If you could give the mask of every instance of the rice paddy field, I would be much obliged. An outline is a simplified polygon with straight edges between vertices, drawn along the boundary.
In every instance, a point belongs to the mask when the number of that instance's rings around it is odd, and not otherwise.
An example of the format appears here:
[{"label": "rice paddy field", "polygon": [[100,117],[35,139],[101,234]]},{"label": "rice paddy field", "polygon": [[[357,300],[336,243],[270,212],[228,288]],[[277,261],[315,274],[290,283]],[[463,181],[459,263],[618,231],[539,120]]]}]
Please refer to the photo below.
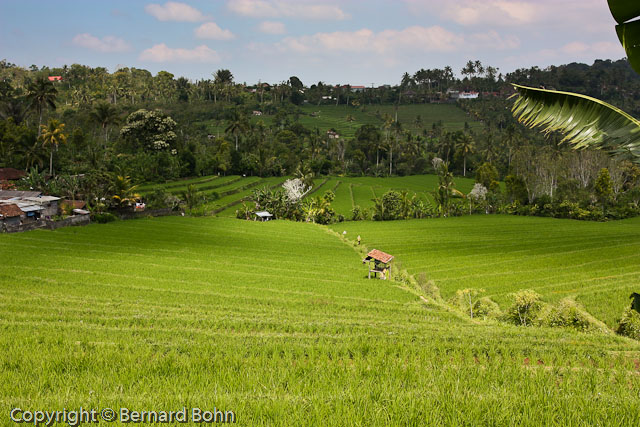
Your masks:
[{"label": "rice paddy field", "polygon": [[374,247],[395,255],[409,272],[415,276],[423,271],[439,288],[444,298],[451,297],[457,289],[480,288],[504,309],[512,303],[511,294],[521,289],[532,289],[542,295],[547,302],[554,302],[567,297],[575,299],[589,312],[614,329],[623,311],[630,304],[629,295],[640,290],[640,218],[602,223],[546,218],[488,215],[473,216],[417,221],[397,221],[381,223],[361,222],[338,224],[334,228],[347,231],[352,238],[359,234],[368,247]]},{"label": "rice paddy field", "polygon": [[[333,209],[339,214],[343,215],[346,219],[350,219],[352,215],[352,210],[356,205],[368,210],[374,206],[373,197],[380,197],[389,190],[408,191],[410,196],[428,202],[433,202],[432,193],[438,187],[438,178],[434,175],[412,175],[414,176],[396,177],[330,177],[313,195],[323,194],[326,190],[334,190],[335,198],[332,204]],[[465,193],[469,193],[473,187],[474,179],[455,177],[456,188]],[[322,184],[321,180],[317,179],[318,184]]]},{"label": "rice paddy field", "polygon": [[[296,117],[291,118],[310,129],[318,128],[322,133],[334,128],[342,137],[353,138],[358,128],[366,124],[377,126],[382,126],[384,122],[383,117],[386,113],[395,118],[396,110],[395,105],[367,105],[358,108],[342,105],[305,105],[300,108],[301,113]],[[441,122],[444,129],[450,131],[463,130],[466,122],[472,129],[480,129],[482,124],[473,120],[466,112],[454,104],[410,104],[399,106],[397,111],[399,120],[405,129],[409,129],[415,134],[422,134],[423,130],[430,130],[433,124]],[[204,124],[209,133],[223,136],[226,125],[224,121],[208,120],[200,124]],[[250,120],[255,123],[262,120],[266,125],[272,124],[273,116],[264,115],[260,116],[252,116]],[[415,121],[419,115],[420,122]],[[353,120],[347,120],[348,115]]]},{"label": "rice paddy field", "polygon": [[[124,408],[135,410],[221,409],[235,411],[237,425],[598,425],[627,426],[640,424],[640,343],[612,335],[580,333],[563,329],[525,328],[470,320],[392,281],[367,280],[360,252],[328,227],[279,220],[262,223],[223,218],[164,217],[124,221],[83,227],[0,235],[0,420],[7,426],[9,409]],[[333,228],[363,235],[364,242],[394,254],[413,271],[427,271],[444,290],[475,283],[472,274],[495,296],[508,289],[510,273],[545,283],[551,296],[554,288],[567,292],[571,276],[600,280],[605,291],[607,276],[632,277],[633,246],[638,241],[636,221],[601,224],[510,217],[468,217],[460,218],[383,223],[344,223]],[[582,262],[582,271],[561,262]]]}]

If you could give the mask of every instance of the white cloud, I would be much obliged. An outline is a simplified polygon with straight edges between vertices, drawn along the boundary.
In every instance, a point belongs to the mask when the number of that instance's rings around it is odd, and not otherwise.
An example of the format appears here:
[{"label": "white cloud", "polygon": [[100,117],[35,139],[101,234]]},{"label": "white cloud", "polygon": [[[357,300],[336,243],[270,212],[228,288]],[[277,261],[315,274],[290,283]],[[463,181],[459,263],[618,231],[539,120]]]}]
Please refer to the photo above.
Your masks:
[{"label": "white cloud", "polygon": [[216,23],[212,22],[207,23],[203,24],[194,30],[194,33],[197,38],[205,39],[224,40],[229,40],[235,38],[235,36],[230,30],[226,29],[221,29]]},{"label": "white cloud", "polygon": [[169,1],[163,5],[157,4],[150,4],[145,6],[145,11],[160,21],[196,22],[205,20],[206,18],[200,11],[187,4],[178,2],[173,2]]},{"label": "white cloud", "polygon": [[274,21],[265,21],[259,24],[258,29],[262,32],[268,34],[285,34],[285,27],[283,23]]},{"label": "white cloud", "polygon": [[122,39],[114,36],[106,36],[101,39],[88,33],[77,34],[73,39],[72,43],[78,46],[104,53],[121,52],[125,52],[131,49],[130,45]]},{"label": "white cloud", "polygon": [[466,38],[472,47],[485,48],[490,48],[493,50],[506,50],[519,48],[521,43],[518,37],[511,35],[505,36],[503,37],[494,30],[490,30],[484,33],[475,33],[471,34]]},{"label": "white cloud", "polygon": [[325,20],[344,20],[350,17],[338,6],[329,4],[317,3],[305,3],[297,1],[293,1],[275,0],[271,1],[263,0],[230,0],[227,4],[228,9],[235,13],[245,16],[256,18],[275,18],[280,17]]},{"label": "white cloud", "polygon": [[532,23],[538,21],[541,15],[541,8],[533,3],[522,1],[486,0],[469,0],[456,3],[452,2],[447,4],[443,12],[443,17],[465,26],[488,24],[510,26],[515,26]]},{"label": "white cloud", "polygon": [[169,48],[166,44],[162,43],[145,50],[141,53],[139,58],[141,61],[162,62],[195,62],[206,63],[219,62],[220,58],[219,54],[205,45],[199,46],[193,49],[173,48]]},{"label": "white cloud", "polygon": [[428,52],[459,52],[469,48],[473,49],[490,48],[496,50],[516,49],[520,44],[519,39],[513,36],[503,37],[493,30],[483,33],[477,33],[466,35],[454,33],[439,26],[424,27],[420,26],[413,26],[400,30],[387,30],[376,32],[366,28],[351,32],[345,32],[317,33],[312,35],[296,37],[286,37],[275,45],[281,51],[290,51],[299,53],[326,54],[340,54],[346,52],[383,54],[392,56],[399,53]]}]

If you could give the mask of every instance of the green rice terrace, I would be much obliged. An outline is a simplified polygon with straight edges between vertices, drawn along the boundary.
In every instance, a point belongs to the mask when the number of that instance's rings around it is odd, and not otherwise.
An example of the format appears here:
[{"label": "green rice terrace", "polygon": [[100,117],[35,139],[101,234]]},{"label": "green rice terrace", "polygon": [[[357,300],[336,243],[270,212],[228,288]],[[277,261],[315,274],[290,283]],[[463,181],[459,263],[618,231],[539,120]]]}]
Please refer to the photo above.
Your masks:
[{"label": "green rice terrace", "polygon": [[[310,129],[318,128],[322,133],[334,128],[341,136],[350,138],[354,136],[357,129],[363,125],[367,124],[379,127],[384,124],[384,116],[388,115],[395,118],[396,110],[395,106],[389,105],[368,105],[359,108],[343,105],[306,105],[301,107],[299,113],[292,115],[292,120]],[[482,129],[482,124],[476,121],[455,104],[412,104],[410,105],[401,105],[397,108],[398,120],[405,128],[410,130],[415,134],[421,134],[425,129],[430,130],[433,124],[441,122],[444,130],[455,131],[464,129],[466,123],[473,129],[478,130]],[[224,135],[225,121],[210,120],[202,123],[211,134]],[[272,124],[274,115],[252,116],[251,121],[255,123],[261,120],[267,125]]]},{"label": "green rice terrace", "polygon": [[[403,177],[323,177],[316,178],[312,195],[318,195],[330,190],[334,192],[336,197],[332,203],[332,208],[349,220],[353,207],[358,206],[364,209],[372,208],[374,204],[373,198],[382,196],[385,192],[391,190],[408,191],[410,195],[425,201],[432,201],[431,192],[437,187],[438,179],[436,175],[416,175]],[[220,197],[210,201],[198,208],[200,212],[208,214],[216,214],[220,216],[235,217],[235,212],[241,203],[249,197],[254,190],[265,187],[272,188],[279,187],[289,177],[271,177],[267,178],[232,176],[210,176],[157,184],[139,186],[138,191],[142,194],[148,194],[159,188],[178,196],[191,184],[202,195],[209,198],[215,193]],[[474,180],[467,178],[456,178],[457,189],[467,194],[474,186]]]},{"label": "green rice terrace", "polygon": [[163,217],[0,236],[0,406],[4,412],[11,408],[127,407],[133,409],[199,407],[233,410],[240,425],[637,425],[640,421],[640,398],[637,385],[640,372],[640,343],[611,334],[578,332],[562,328],[521,327],[472,319],[398,281],[367,280],[362,251],[349,240],[361,233],[364,245],[389,251],[412,273],[426,271],[446,295],[463,286],[482,286],[501,303],[519,286],[533,287],[552,300],[574,293],[585,306],[608,323],[629,303],[624,297],[637,273],[633,272],[640,243],[637,221],[594,223],[514,217],[478,216],[436,220],[343,223],[330,227],[278,220],[265,223],[224,218]]}]

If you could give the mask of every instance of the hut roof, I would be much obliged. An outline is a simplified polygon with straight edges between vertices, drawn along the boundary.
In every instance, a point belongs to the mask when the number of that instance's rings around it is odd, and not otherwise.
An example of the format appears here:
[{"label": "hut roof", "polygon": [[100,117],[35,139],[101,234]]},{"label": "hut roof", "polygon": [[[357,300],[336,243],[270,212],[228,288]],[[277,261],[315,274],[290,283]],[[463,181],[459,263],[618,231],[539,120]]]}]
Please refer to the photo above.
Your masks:
[{"label": "hut roof", "polygon": [[260,212],[255,212],[255,215],[261,218],[268,217],[272,217],[273,215],[267,211],[258,211]]},{"label": "hut roof", "polygon": [[7,218],[20,216],[24,213],[23,212],[17,205],[13,204],[0,204],[0,216]]},{"label": "hut roof", "polygon": [[381,262],[385,263],[385,264],[390,262],[390,261],[395,257],[391,255],[376,249],[373,249],[368,253],[366,258],[362,261],[367,261],[371,259],[374,259]]}]

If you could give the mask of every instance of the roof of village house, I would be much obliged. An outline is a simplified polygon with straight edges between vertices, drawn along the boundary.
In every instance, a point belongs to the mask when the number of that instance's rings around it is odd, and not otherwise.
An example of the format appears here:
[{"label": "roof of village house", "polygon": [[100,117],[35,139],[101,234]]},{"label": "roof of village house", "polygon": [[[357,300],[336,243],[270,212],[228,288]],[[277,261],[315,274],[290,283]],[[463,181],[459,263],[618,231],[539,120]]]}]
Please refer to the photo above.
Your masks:
[{"label": "roof of village house", "polygon": [[37,196],[35,197],[22,197],[22,199],[26,201],[33,202],[41,204],[44,203],[48,203],[60,200],[61,198],[53,196]]},{"label": "roof of village house", "polygon": [[25,176],[27,175],[24,171],[13,168],[0,168],[0,180],[17,180]]},{"label": "roof of village house", "polygon": [[13,217],[20,216],[24,213],[23,212],[16,204],[0,204],[0,216],[8,218]]},{"label": "roof of village house", "polygon": [[36,197],[42,193],[38,191],[28,191],[6,190],[0,190],[0,199],[24,198],[31,197]]},{"label": "roof of village house", "polygon": [[385,264],[390,262],[390,261],[395,257],[391,255],[376,249],[373,249],[368,253],[366,258],[362,261],[366,261],[370,259],[374,259],[381,262],[385,263]]}]

